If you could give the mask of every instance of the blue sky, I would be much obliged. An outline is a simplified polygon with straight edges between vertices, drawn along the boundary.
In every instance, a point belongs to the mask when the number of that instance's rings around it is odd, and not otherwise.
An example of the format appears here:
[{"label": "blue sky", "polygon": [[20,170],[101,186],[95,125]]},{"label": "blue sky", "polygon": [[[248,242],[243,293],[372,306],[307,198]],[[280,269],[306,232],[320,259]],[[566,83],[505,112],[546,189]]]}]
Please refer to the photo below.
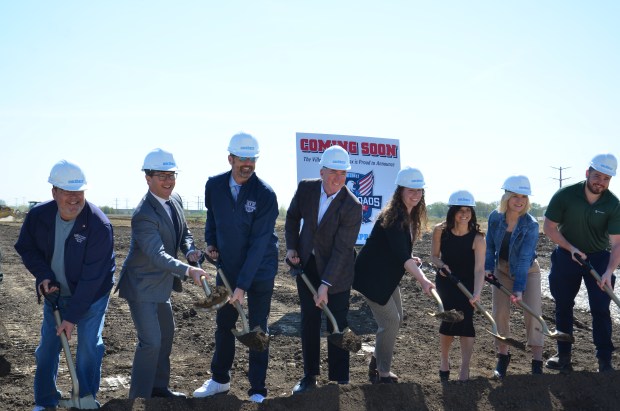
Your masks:
[{"label": "blue sky", "polygon": [[[140,170],[145,155],[156,146],[173,152],[182,170],[176,187],[193,209],[201,199],[207,177],[229,169],[226,148],[231,135],[242,130],[258,137],[262,153],[255,171],[275,189],[281,205],[288,206],[296,186],[295,132],[306,132],[392,138],[401,140],[401,164],[421,168],[427,182],[427,203],[445,201],[454,190],[468,188],[479,201],[498,201],[503,180],[511,174],[526,174],[533,184],[533,201],[545,205],[558,186],[559,172],[551,167],[564,167],[565,185],[581,180],[592,156],[602,151],[620,155],[620,1],[537,1],[503,2],[483,1],[328,1],[228,1],[185,1],[181,2],[129,1],[86,2],[5,1],[0,4],[0,154],[6,175],[0,187],[0,198],[10,205],[51,198],[48,174],[53,164],[64,157],[83,166],[91,186],[86,198],[100,205],[135,207],[147,188]],[[612,179],[611,190],[619,193],[617,180]]]}]

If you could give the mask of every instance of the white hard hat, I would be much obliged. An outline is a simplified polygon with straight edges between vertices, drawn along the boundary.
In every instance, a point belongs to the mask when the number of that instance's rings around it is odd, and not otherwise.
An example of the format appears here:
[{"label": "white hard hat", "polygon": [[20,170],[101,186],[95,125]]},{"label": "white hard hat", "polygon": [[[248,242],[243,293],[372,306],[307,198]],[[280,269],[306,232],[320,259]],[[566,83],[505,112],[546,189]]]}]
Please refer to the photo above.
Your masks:
[{"label": "white hard hat", "polygon": [[466,206],[475,207],[475,201],[473,195],[468,191],[464,190],[460,190],[451,194],[447,204],[450,206]]},{"label": "white hard hat", "polygon": [[83,191],[87,189],[87,182],[84,174],[80,167],[73,163],[65,160],[61,160],[52,167],[48,180],[53,186],[69,191]]},{"label": "white hard hat", "polygon": [[332,145],[323,152],[322,156],[319,164],[323,167],[335,170],[347,170],[351,169],[350,159],[348,153],[345,149],[340,146],[336,145]]},{"label": "white hard hat", "polygon": [[147,154],[145,158],[142,170],[171,171],[177,171],[178,168],[173,156],[170,152],[157,148]]},{"label": "white hard hat", "polygon": [[243,133],[238,133],[232,137],[229,144],[228,151],[233,155],[240,157],[251,157],[255,158],[259,156],[260,152],[259,146],[258,142],[256,138],[249,134]]},{"label": "white hard hat", "polygon": [[420,170],[416,168],[406,167],[399,171],[395,183],[396,185],[408,188],[415,189],[420,189],[425,187],[425,183],[424,178]]},{"label": "white hard hat", "polygon": [[606,154],[599,154],[595,156],[592,160],[590,164],[591,167],[600,172],[606,174],[610,176],[615,176],[617,167],[617,158],[612,154],[608,153]]},{"label": "white hard hat", "polygon": [[531,186],[529,180],[526,176],[520,175],[515,175],[507,178],[503,184],[501,188],[508,191],[518,194],[527,195],[531,195]]}]

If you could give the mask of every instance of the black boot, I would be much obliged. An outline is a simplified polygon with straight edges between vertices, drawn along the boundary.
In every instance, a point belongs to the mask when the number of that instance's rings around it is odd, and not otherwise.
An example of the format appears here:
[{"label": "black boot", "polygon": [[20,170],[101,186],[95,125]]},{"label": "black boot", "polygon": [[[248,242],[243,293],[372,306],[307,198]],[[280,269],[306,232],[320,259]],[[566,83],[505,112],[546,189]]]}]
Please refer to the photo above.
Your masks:
[{"label": "black boot", "polygon": [[449,380],[450,372],[449,370],[445,371],[441,371],[440,369],[439,373],[439,377],[441,382],[443,383],[447,383]]},{"label": "black boot", "polygon": [[377,370],[376,357],[373,355],[371,358],[369,365],[369,372],[368,370],[369,381],[373,384],[375,384],[379,382],[379,374]]},{"label": "black boot", "polygon": [[508,366],[510,362],[510,359],[511,355],[509,354],[499,354],[498,352],[497,356],[498,360],[497,363],[496,368],[494,371],[494,376],[497,378],[501,379],[505,377]]},{"label": "black boot", "polygon": [[571,353],[559,353],[554,356],[548,359],[546,363],[546,367],[550,369],[557,370],[563,372],[571,372],[572,370],[571,357]]},{"label": "black boot", "polygon": [[598,371],[602,373],[606,372],[610,372],[614,371],[614,369],[611,362],[611,359],[607,360],[601,359],[599,357],[598,362]]},{"label": "black boot", "polygon": [[542,360],[538,360],[532,359],[531,364],[531,373],[534,374],[543,374],[543,364]]}]

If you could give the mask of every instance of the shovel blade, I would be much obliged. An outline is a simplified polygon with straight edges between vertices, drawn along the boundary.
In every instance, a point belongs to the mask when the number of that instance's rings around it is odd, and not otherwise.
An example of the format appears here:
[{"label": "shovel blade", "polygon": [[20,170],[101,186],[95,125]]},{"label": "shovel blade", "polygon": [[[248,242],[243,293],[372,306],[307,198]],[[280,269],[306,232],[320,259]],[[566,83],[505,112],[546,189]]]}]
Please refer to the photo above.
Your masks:
[{"label": "shovel blade", "polygon": [[450,323],[454,323],[462,321],[464,319],[464,315],[462,311],[457,311],[453,309],[452,310],[434,313],[430,313],[430,315],[442,321]]},{"label": "shovel blade", "polygon": [[358,352],[361,348],[361,338],[352,331],[348,327],[343,330],[343,333],[334,333],[330,334],[327,338],[330,343],[343,349],[352,352]]},{"label": "shovel blade", "polygon": [[207,294],[205,299],[198,302],[194,303],[194,306],[199,309],[216,310],[220,308],[225,305],[228,300],[229,294],[225,287],[221,286],[217,286],[211,294]]},{"label": "shovel blade", "polygon": [[269,336],[264,332],[260,326],[256,326],[253,330],[245,332],[233,329],[232,331],[236,338],[243,344],[253,351],[261,352],[266,350],[269,345]]},{"label": "shovel blade", "polygon": [[526,348],[524,343],[509,337],[504,337],[498,334],[496,334],[490,331],[491,330],[486,330],[489,334],[493,335],[499,342],[509,345],[515,348],[520,350],[525,351]]},{"label": "shovel blade", "polygon": [[575,341],[575,337],[569,334],[557,331],[545,335],[557,341],[560,341],[574,343]]}]

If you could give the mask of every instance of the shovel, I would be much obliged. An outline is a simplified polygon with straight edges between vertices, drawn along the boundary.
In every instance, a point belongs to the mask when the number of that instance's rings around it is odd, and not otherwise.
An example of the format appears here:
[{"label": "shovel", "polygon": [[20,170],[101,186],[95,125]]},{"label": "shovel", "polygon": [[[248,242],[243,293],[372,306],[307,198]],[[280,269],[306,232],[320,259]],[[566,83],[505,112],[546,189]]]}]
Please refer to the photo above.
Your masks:
[{"label": "shovel", "polygon": [[[590,273],[600,285],[601,277],[593,267],[590,262],[582,259],[578,253],[574,253],[573,256],[579,263],[583,267],[589,270]],[[620,299],[616,296],[611,288],[607,284],[603,287],[605,291],[618,307],[620,307]]]},{"label": "shovel", "polygon": [[[205,300],[194,303],[197,308],[209,310],[216,310],[222,307],[228,302],[229,298],[229,294],[226,287],[220,286],[216,286],[215,291],[216,292],[212,292],[208,284],[205,276],[204,275],[200,277],[201,284],[206,296]],[[205,254],[203,254],[200,260],[196,263],[189,263],[192,265],[197,266],[201,268],[201,264],[205,258]]]},{"label": "shovel", "polygon": [[[81,399],[79,393],[79,383],[75,367],[66,334],[63,331],[60,336],[62,346],[65,356],[72,383],[72,393],[70,399],[61,399],[59,405],[66,408],[91,409],[99,408],[93,397],[89,395]],[[48,302],[52,305],[55,321],[57,326],[61,326],[62,320],[60,314],[59,304],[60,294],[60,283],[53,281],[49,283],[49,287],[57,287],[56,291],[45,293],[41,286],[40,291]]]},{"label": "shovel", "polygon": [[[342,349],[352,352],[358,352],[361,348],[361,338],[347,327],[341,332],[331,311],[325,303],[321,303],[321,308],[328,318],[332,325],[333,329],[332,333],[327,338],[330,343]],[[287,258],[286,262],[292,269],[293,276],[300,275],[306,285],[315,298],[317,295],[317,291],[303,271],[301,264],[295,265]]]},{"label": "shovel", "polygon": [[[238,312],[242,323],[242,330],[232,329],[231,331],[237,339],[251,350],[260,352],[266,350],[269,345],[269,336],[262,330],[260,326],[256,326],[253,330],[250,331],[247,318],[240,303],[236,300],[233,305]],[[204,255],[209,262],[216,266],[217,271],[229,295],[234,294],[220,264],[212,259],[205,253]],[[201,280],[204,288],[206,281]]]},{"label": "shovel", "polygon": [[[501,336],[498,331],[496,323],[490,313],[486,311],[483,307],[479,302],[475,302],[475,306],[479,312],[480,312],[488,319],[491,324],[492,330],[485,330],[492,335],[498,340],[505,344],[509,345],[521,350],[525,350],[525,346],[523,343],[508,337]],[[444,267],[439,270],[444,273],[461,291],[470,301],[473,297],[473,296],[461,281],[454,275],[448,272]]]},{"label": "shovel", "polygon": [[440,320],[445,322],[449,322],[453,323],[462,321],[464,319],[464,315],[462,311],[459,311],[452,309],[448,311],[444,311],[444,309],[442,301],[436,290],[432,287],[431,292],[438,304],[438,311],[434,313],[430,313],[428,314]]},{"label": "shovel", "polygon": [[[558,341],[563,341],[573,343],[575,340],[573,336],[567,333],[559,331],[555,331],[551,332],[543,318],[535,313],[524,301],[518,300],[518,305],[526,311],[541,324],[542,328],[542,333],[546,336],[550,338],[554,339]],[[508,296],[513,296],[510,290],[503,286],[499,281],[495,275],[491,275],[491,277],[485,276],[485,280],[491,284],[495,286]]]}]

